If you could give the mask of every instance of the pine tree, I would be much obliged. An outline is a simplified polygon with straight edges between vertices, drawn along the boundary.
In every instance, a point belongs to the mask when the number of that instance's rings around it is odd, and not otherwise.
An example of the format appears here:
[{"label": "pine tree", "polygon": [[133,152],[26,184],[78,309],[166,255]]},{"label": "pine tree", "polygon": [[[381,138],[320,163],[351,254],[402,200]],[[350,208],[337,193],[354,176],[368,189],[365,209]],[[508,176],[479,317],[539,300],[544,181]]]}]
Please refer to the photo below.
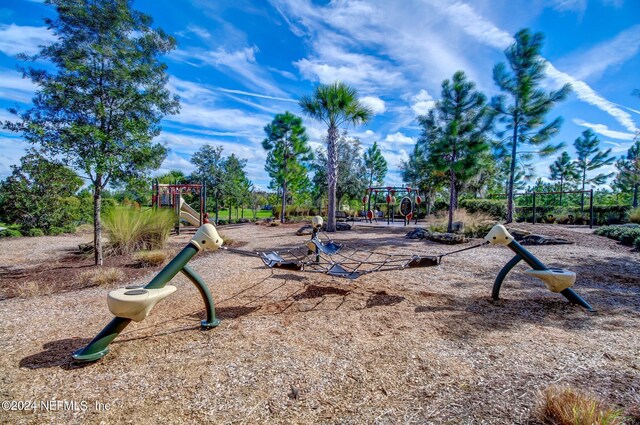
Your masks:
[{"label": "pine tree", "polygon": [[490,150],[486,135],[491,125],[492,117],[484,95],[475,90],[475,83],[468,81],[463,71],[457,71],[451,80],[445,80],[442,84],[441,98],[433,109],[425,116],[417,117],[422,129],[422,134],[417,144],[426,146],[429,162],[433,164],[435,170],[445,172],[449,180],[449,209],[448,232],[452,232],[453,212],[458,206],[458,191],[463,183],[479,173],[482,163],[479,159]]},{"label": "pine tree", "polygon": [[640,186],[640,138],[636,138],[635,142],[628,151],[627,154],[616,162],[616,168],[619,170],[614,183],[620,190],[632,193],[632,204],[633,208],[638,208],[638,198]]},{"label": "pine tree", "polygon": [[[577,158],[576,165],[581,178],[582,188],[583,192],[587,183],[598,185],[605,183],[607,179],[611,177],[615,173],[603,174],[601,173],[595,176],[588,178],[587,173],[598,169],[604,166],[613,164],[615,160],[614,156],[610,158],[611,148],[603,152],[599,148],[600,141],[589,128],[583,132],[581,136],[574,141],[574,146],[576,150]],[[581,210],[584,210],[584,192],[581,195]]]},{"label": "pine tree", "polygon": [[[493,76],[495,82],[501,90],[509,94],[513,99],[513,104],[509,106],[505,105],[505,99],[502,95],[493,99],[493,105],[502,122],[506,124],[506,131],[511,131],[510,141],[511,145],[509,179],[507,190],[507,222],[513,222],[514,198],[514,187],[518,150],[519,146],[528,145],[535,147],[545,144],[552,136],[558,133],[562,121],[560,117],[545,125],[545,116],[557,102],[564,100],[570,91],[570,86],[566,85],[557,91],[547,92],[539,88],[545,76],[545,61],[540,55],[544,37],[542,33],[532,33],[527,28],[516,33],[514,43],[504,51],[506,56],[510,70],[505,63],[499,63],[494,67]],[[542,156],[552,154],[563,146],[548,144],[535,152]]]},{"label": "pine tree", "polygon": [[[551,173],[550,178],[553,180],[559,180],[559,186],[560,192],[562,192],[566,182],[578,179],[580,175],[575,162],[572,161],[568,153],[565,150],[549,167]],[[560,194],[560,206],[562,206],[562,193]]]},{"label": "pine tree", "polygon": [[203,181],[207,189],[208,196],[212,194],[215,202],[215,218],[214,222],[217,226],[219,218],[219,207],[222,194],[222,187],[224,179],[224,165],[225,161],[222,155],[223,146],[213,146],[209,144],[204,144],[191,156],[191,163],[195,165],[196,169],[195,174],[199,181]]},{"label": "pine tree", "polygon": [[388,169],[387,166],[387,162],[381,152],[376,141],[364,154],[364,164],[369,176],[369,186],[370,188],[375,180],[377,184],[382,185]]},{"label": "pine tree", "polygon": [[282,191],[281,223],[285,223],[286,203],[287,195],[290,190],[295,191],[305,188],[308,184],[307,171],[303,164],[313,158],[311,149],[308,145],[308,139],[305,128],[302,124],[302,119],[287,111],[283,114],[276,115],[271,123],[263,128],[268,137],[262,141],[263,148],[268,151],[265,168],[272,180]]}]

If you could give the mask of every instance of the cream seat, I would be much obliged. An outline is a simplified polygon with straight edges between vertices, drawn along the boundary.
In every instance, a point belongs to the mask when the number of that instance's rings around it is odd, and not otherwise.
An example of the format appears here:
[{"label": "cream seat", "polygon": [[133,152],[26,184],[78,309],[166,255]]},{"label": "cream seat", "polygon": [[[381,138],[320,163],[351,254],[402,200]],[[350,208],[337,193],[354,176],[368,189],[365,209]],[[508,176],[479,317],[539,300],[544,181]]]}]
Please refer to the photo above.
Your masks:
[{"label": "cream seat", "polygon": [[168,285],[162,288],[154,289],[135,288],[137,289],[122,288],[109,292],[108,297],[108,305],[109,309],[115,316],[130,319],[139,322],[146,318],[149,313],[156,303],[176,291],[176,286]]}]

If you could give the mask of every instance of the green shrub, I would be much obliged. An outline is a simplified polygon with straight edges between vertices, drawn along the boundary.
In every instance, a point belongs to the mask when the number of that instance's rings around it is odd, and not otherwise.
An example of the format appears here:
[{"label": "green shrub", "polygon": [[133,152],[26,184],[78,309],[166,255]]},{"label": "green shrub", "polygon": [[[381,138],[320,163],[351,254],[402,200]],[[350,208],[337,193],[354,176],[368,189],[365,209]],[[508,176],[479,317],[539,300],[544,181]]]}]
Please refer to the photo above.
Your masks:
[{"label": "green shrub", "polygon": [[640,224],[640,208],[637,208],[629,210],[628,215],[628,221],[631,223]]},{"label": "green shrub", "polygon": [[175,219],[173,211],[166,209],[141,211],[131,208],[120,207],[113,209],[103,216],[103,224],[109,236],[109,251],[116,255],[128,254],[140,250],[148,250],[163,249],[175,223]]},{"label": "green shrub", "polygon": [[495,219],[506,219],[506,204],[504,200],[480,199],[462,199],[459,204],[460,207],[466,209],[468,213],[472,214],[479,213],[483,213],[488,215]]},{"label": "green shrub", "polygon": [[65,232],[64,228],[55,226],[53,226],[48,229],[48,234],[52,236],[56,236],[65,233]]},{"label": "green shrub", "polygon": [[44,231],[41,229],[37,228],[33,228],[28,230],[28,236],[33,237],[37,237],[44,236]]},{"label": "green shrub", "polygon": [[77,226],[72,224],[68,224],[67,226],[66,224],[63,228],[64,233],[75,233],[77,228]]},{"label": "green shrub", "polygon": [[0,238],[19,237],[23,237],[22,233],[18,230],[8,228],[10,229],[5,229],[1,231],[0,232]]},{"label": "green shrub", "polygon": [[640,251],[640,237],[639,237],[635,239],[634,244],[634,248],[636,251]]},{"label": "green shrub", "polygon": [[634,246],[636,239],[640,238],[640,225],[634,224],[628,224],[624,225],[604,226],[596,230],[594,234],[607,237],[609,238],[620,241],[623,245]]}]

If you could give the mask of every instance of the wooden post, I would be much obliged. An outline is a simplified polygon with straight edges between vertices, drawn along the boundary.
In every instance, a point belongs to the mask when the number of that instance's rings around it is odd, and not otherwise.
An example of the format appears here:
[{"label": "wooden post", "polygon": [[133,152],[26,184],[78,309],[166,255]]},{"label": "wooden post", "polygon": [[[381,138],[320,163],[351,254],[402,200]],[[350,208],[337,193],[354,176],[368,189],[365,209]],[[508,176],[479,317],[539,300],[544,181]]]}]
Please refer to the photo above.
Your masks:
[{"label": "wooden post", "polygon": [[535,225],[536,223],[536,193],[534,190],[533,195],[533,212],[532,210],[533,218],[533,223],[531,224]]}]

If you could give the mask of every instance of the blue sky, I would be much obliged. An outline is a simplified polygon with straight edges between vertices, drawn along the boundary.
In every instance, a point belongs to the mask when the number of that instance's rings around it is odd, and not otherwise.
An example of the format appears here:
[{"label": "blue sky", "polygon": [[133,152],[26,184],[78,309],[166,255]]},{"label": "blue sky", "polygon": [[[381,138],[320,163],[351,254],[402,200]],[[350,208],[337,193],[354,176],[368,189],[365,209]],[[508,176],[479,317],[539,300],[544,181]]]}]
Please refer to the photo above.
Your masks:
[{"label": "blue sky", "polygon": [[[389,163],[388,184],[401,184],[398,167],[412,149],[419,133],[415,117],[426,112],[439,96],[441,82],[462,69],[488,97],[499,93],[492,79],[492,66],[505,59],[503,52],[519,29],[526,27],[546,33],[543,55],[549,62],[545,84],[550,90],[568,82],[575,88],[569,99],[556,107],[548,117],[563,116],[564,124],[554,142],[566,141],[573,156],[572,142],[588,127],[597,133],[605,147],[618,156],[625,153],[640,125],[640,98],[631,96],[633,89],[640,89],[640,0],[395,0],[310,1],[306,0],[135,0],[133,7],[152,16],[155,24],[176,37],[179,48],[163,58],[168,65],[171,90],[181,97],[181,114],[164,118],[163,131],[157,140],[167,144],[171,151],[159,172],[176,169],[191,173],[190,156],[203,144],[223,145],[225,154],[233,153],[248,160],[247,173],[256,186],[266,188],[270,180],[264,169],[263,128],[276,114],[287,110],[301,115],[296,99],[311,92],[315,85],[340,80],[353,86],[375,113],[372,122],[349,131],[360,138],[366,148],[377,141]],[[1,0],[0,5],[0,120],[12,118],[5,108],[16,105],[27,108],[35,88],[15,70],[17,53],[36,53],[38,45],[50,43],[52,37],[41,20],[55,11],[39,1]],[[27,147],[18,136],[0,130],[0,178],[5,178]],[[321,123],[304,119],[313,147],[319,146],[326,130]],[[547,175],[550,158],[535,161],[539,175]]]}]

